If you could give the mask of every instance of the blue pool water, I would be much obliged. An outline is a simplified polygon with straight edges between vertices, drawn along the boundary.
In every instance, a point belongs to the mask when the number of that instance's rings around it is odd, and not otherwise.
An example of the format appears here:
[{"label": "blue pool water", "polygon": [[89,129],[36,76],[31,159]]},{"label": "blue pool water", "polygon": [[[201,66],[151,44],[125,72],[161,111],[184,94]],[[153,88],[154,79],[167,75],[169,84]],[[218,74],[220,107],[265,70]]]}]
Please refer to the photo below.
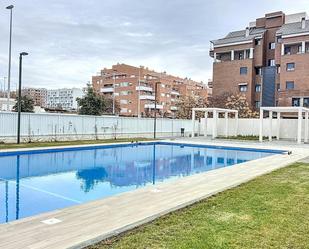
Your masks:
[{"label": "blue pool water", "polygon": [[189,145],[183,145],[159,142],[157,143],[144,143],[137,145],[98,146],[87,148],[69,149],[14,153],[0,153],[0,223],[3,223],[46,212],[126,192],[149,185],[219,168],[229,166],[283,152],[281,151],[272,151],[258,150]]}]

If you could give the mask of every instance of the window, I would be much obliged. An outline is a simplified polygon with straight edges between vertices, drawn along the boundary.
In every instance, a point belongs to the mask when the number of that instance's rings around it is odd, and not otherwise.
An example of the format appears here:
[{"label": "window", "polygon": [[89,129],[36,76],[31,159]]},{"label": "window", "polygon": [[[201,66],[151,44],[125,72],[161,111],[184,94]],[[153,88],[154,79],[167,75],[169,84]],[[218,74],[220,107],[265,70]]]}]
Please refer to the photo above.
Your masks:
[{"label": "window", "polygon": [[261,92],[261,84],[256,84],[255,87],[255,92]]},{"label": "window", "polygon": [[247,84],[243,84],[239,85],[239,91],[242,92],[247,92]]},{"label": "window", "polygon": [[298,48],[298,53],[302,53],[302,45],[299,45]]},{"label": "window", "polygon": [[240,67],[240,75],[244,75],[247,74],[247,67]]},{"label": "window", "polygon": [[282,36],[278,36],[277,39],[277,43],[282,43]]},{"label": "window", "polygon": [[244,58],[244,53],[243,52],[239,52],[238,57],[239,60],[243,60]]},{"label": "window", "polygon": [[132,91],[122,91],[121,90],[120,95],[127,95],[132,94]]},{"label": "window", "polygon": [[277,74],[280,74],[281,71],[281,67],[279,66],[277,66]]},{"label": "window", "polygon": [[286,90],[293,90],[294,88],[294,82],[292,81],[287,81],[286,84]]},{"label": "window", "polygon": [[305,107],[309,107],[309,98],[307,97],[306,96],[303,100],[303,106]]},{"label": "window", "polygon": [[255,101],[255,106],[257,109],[260,108],[260,101]]},{"label": "window", "polygon": [[256,46],[261,45],[261,39],[257,39],[256,38],[255,43]]},{"label": "window", "polygon": [[300,106],[300,98],[292,98],[292,106]]},{"label": "window", "polygon": [[277,91],[280,91],[280,83],[278,83],[276,84],[277,88]]},{"label": "window", "polygon": [[262,68],[260,67],[256,67],[255,70],[256,75],[262,75]]},{"label": "window", "polygon": [[287,63],[286,66],[286,70],[289,71],[294,71],[295,69],[295,63]]},{"label": "window", "polygon": [[268,59],[268,66],[275,66],[275,60],[274,59],[270,59],[269,61]]},{"label": "window", "polygon": [[128,102],[129,101],[125,99],[121,99],[120,102],[120,104],[127,104]]},{"label": "window", "polygon": [[120,87],[125,87],[129,86],[129,82],[121,82],[120,85]]},{"label": "window", "polygon": [[276,43],[272,42],[270,43],[269,44],[269,49],[272,49],[270,50],[275,49],[275,44]]},{"label": "window", "polygon": [[290,55],[291,53],[291,47],[285,47],[284,52],[285,55]]}]

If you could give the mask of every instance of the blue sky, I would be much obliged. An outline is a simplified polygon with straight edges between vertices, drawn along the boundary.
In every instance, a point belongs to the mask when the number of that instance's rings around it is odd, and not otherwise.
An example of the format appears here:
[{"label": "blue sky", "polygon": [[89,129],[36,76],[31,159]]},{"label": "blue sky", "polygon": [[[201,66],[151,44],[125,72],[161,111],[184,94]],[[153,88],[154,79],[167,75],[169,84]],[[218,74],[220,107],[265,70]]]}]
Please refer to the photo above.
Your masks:
[{"label": "blue sky", "polygon": [[212,75],[212,61],[208,54],[210,40],[222,37],[230,31],[244,28],[252,21],[268,12],[281,10],[288,14],[299,12],[308,11],[308,0],[262,0],[258,1],[202,0],[96,0],[23,0],[15,1],[1,0],[0,8],[0,82],[3,83],[3,77],[7,75],[9,19],[9,11],[4,7],[14,3],[12,85],[14,89],[18,78],[18,53],[25,50],[30,53],[24,60],[24,85],[28,86],[52,88],[65,87],[81,87],[91,80],[91,76],[104,67],[109,67],[117,62],[130,64],[138,66],[143,65],[158,71],[166,71],[171,74],[206,82]]}]

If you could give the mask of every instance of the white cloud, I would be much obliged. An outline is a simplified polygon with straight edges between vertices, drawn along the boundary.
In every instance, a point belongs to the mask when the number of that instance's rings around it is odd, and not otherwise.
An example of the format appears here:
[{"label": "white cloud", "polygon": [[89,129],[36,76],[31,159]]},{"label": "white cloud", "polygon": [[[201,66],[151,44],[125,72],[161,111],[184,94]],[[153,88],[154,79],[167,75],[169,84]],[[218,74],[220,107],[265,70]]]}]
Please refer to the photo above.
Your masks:
[{"label": "white cloud", "polygon": [[82,86],[88,82],[94,74],[104,67],[109,67],[117,62],[131,64],[138,66],[142,65],[161,71],[206,82],[212,76],[212,59],[208,56],[209,41],[223,36],[230,31],[244,28],[249,22],[263,15],[268,12],[280,10],[290,13],[304,11],[308,8],[307,0],[300,0],[293,4],[288,0],[261,0],[257,2],[250,2],[250,8],[255,11],[247,11],[248,1],[242,0],[237,1],[221,0],[176,0],[172,1],[160,0],[146,0],[144,4],[137,0],[104,0],[74,0],[69,1],[57,0],[25,0],[21,1],[3,0],[0,4],[0,79],[7,75],[8,41],[8,29],[9,13],[4,6],[14,3],[12,84],[15,85],[18,79],[18,53],[24,50],[30,53],[24,60],[24,79],[25,85],[52,88],[67,86]]}]

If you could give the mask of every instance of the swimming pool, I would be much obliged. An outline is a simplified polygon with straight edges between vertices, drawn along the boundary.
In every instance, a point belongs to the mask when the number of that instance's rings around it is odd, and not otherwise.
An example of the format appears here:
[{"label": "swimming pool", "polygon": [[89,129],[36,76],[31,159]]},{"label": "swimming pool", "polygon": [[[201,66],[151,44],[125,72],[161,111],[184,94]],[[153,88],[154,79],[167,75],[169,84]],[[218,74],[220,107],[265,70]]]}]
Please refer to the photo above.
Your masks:
[{"label": "swimming pool", "polygon": [[0,152],[0,224],[30,216],[103,198],[129,191],[149,185],[153,185],[165,181],[170,181],[183,177],[223,167],[227,167],[244,162],[272,155],[276,153],[284,153],[284,151],[274,150],[262,150],[187,144],[158,142],[154,143],[122,144],[59,149],[12,152]]}]

